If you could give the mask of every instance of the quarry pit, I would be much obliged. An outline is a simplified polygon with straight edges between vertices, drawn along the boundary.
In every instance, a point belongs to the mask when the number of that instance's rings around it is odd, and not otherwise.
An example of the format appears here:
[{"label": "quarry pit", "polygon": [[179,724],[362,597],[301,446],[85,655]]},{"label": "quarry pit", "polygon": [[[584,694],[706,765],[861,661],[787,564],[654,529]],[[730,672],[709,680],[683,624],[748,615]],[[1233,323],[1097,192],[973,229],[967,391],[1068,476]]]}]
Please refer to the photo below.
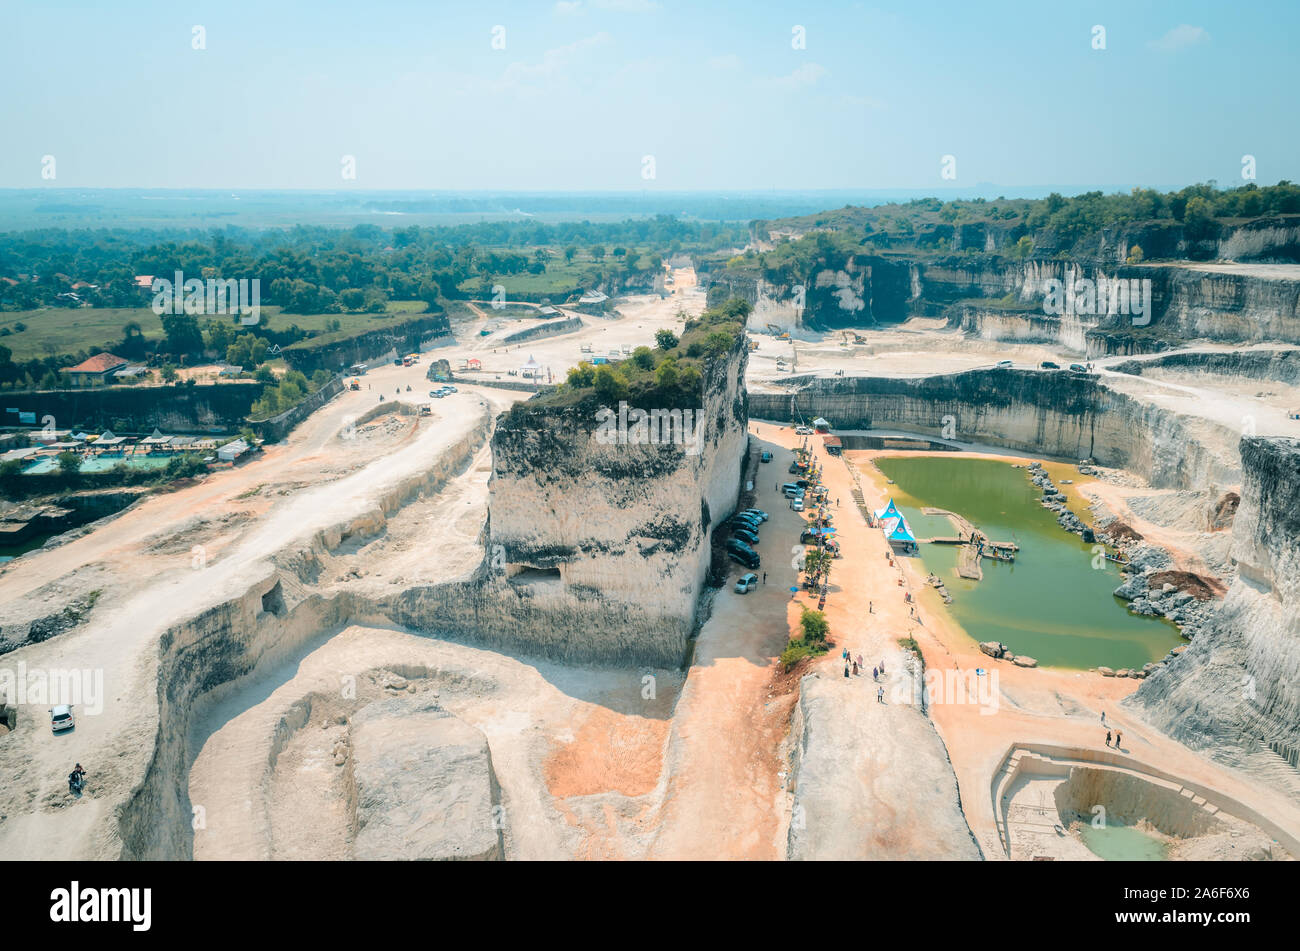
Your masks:
[{"label": "quarry pit", "polygon": [[[699,459],[680,458],[626,484],[602,474],[611,461],[573,435],[504,429],[501,414],[533,394],[516,375],[527,364],[555,379],[589,354],[622,354],[706,308],[690,268],[675,269],[672,294],[626,298],[612,316],[569,315],[565,332],[518,341],[518,324],[485,334],[490,315],[466,322],[424,359],[482,363],[424,417],[427,365],[377,367],[254,461],[169,493],[152,495],[64,544],[28,553],[0,568],[6,665],[103,671],[103,709],[54,737],[33,708],[16,709],[0,737],[0,855],[10,858],[261,859],[1084,859],[1096,857],[1078,828],[1099,804],[1161,845],[1167,858],[1295,858],[1300,844],[1295,546],[1300,380],[1280,371],[1286,346],[1199,344],[1174,355],[1097,357],[1095,373],[1076,379],[1040,367],[1078,359],[1057,341],[1025,343],[975,336],[930,317],[857,331],[864,344],[827,332],[789,340],[754,332],[757,349],[737,348],[709,379],[709,418],[723,420]],[[804,523],[778,489],[802,436],[790,425],[822,416],[842,435],[926,437],[963,456],[1076,469],[1062,497],[1090,527],[1128,526],[1127,557],[1146,573],[1201,579],[1215,595],[1184,648],[1141,677],[991,662],[934,593],[919,559],[898,555],[869,519],[891,496],[875,460],[890,450],[817,451],[842,550],[824,606],[835,649],[785,672],[777,659],[816,596],[800,588],[791,555]],[[764,510],[762,584],[748,594],[706,583],[712,532],[743,500]],[[929,678],[996,670],[996,713],[976,702],[912,702]],[[55,637],[40,637],[44,619],[78,598],[92,607]],[[70,801],[61,787],[69,762],[89,768],[87,793]],[[841,649],[883,673],[841,675]],[[1123,731],[1123,750],[1101,745],[1107,730]],[[1227,695],[1245,677],[1250,696]]]}]

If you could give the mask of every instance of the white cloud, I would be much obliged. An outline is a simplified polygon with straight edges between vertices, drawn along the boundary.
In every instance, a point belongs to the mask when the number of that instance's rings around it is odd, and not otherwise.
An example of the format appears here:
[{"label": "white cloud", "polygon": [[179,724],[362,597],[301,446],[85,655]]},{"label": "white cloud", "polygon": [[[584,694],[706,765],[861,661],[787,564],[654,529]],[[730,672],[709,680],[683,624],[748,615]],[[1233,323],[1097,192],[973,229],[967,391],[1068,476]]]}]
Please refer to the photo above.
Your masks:
[{"label": "white cloud", "polygon": [[1200,44],[1209,40],[1209,33],[1201,27],[1182,24],[1168,31],[1163,37],[1149,44],[1155,48],[1167,51],[1176,51]]},{"label": "white cloud", "polygon": [[540,86],[558,77],[586,50],[604,45],[610,40],[610,35],[604,31],[563,46],[544,51],[540,61],[533,63],[516,62],[509,65],[494,86],[500,89],[512,89],[524,87]]},{"label": "white cloud", "polygon": [[731,71],[740,69],[742,65],[742,60],[737,54],[724,54],[708,58],[707,63],[710,69]]},{"label": "white cloud", "polygon": [[572,15],[578,13],[581,7],[581,0],[560,0],[555,5],[554,12],[559,15]]},{"label": "white cloud", "polygon": [[797,68],[787,75],[766,80],[762,84],[778,88],[793,89],[808,87],[816,84],[828,71],[818,63],[809,63]]},{"label": "white cloud", "polygon": [[660,4],[654,0],[592,0],[593,6],[600,9],[623,12],[651,12],[660,8]]}]

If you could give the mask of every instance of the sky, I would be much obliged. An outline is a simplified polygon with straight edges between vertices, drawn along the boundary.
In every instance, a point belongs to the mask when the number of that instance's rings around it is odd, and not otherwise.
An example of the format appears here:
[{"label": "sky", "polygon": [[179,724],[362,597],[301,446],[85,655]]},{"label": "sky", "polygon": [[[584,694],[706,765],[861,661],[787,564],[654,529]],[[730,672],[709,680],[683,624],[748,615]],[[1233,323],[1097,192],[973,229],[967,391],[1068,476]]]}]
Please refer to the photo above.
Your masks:
[{"label": "sky", "polygon": [[163,0],[0,2],[0,187],[276,188],[482,190],[706,190],[936,188],[978,184],[1176,187],[1213,178],[1223,186],[1241,184],[1243,156],[1254,156],[1258,184],[1300,179],[1300,125],[1294,118],[1300,2],[921,0],[899,3],[630,0],[503,2]]}]

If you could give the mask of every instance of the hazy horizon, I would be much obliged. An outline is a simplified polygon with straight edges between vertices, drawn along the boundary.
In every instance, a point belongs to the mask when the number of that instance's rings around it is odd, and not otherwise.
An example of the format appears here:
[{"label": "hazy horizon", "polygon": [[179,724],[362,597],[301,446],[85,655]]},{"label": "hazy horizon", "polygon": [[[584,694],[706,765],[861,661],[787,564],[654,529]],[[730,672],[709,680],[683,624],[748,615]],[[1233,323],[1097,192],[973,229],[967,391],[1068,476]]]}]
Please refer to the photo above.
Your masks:
[{"label": "hazy horizon", "polygon": [[[1279,2],[1267,6],[1268,23],[1209,2],[1091,3],[1083,10],[999,0],[975,8],[956,2],[884,9],[859,3],[814,2],[787,9],[726,1],[703,10],[670,0],[561,0],[555,3],[427,4],[401,0],[364,4],[232,1],[219,7],[179,8],[158,0],[140,0],[103,8],[82,0],[11,9],[0,44],[0,74],[11,94],[0,109],[7,144],[0,152],[0,187],[351,191],[663,192],[936,190],[1006,181],[1047,191],[1071,188],[1051,182],[1109,182],[1171,187],[1208,180],[1241,185],[1244,156],[1253,156],[1259,185],[1300,177],[1300,133],[1291,121],[1292,38],[1300,25],[1300,6]],[[1233,62],[1251,64],[1250,74],[1224,73]]]}]

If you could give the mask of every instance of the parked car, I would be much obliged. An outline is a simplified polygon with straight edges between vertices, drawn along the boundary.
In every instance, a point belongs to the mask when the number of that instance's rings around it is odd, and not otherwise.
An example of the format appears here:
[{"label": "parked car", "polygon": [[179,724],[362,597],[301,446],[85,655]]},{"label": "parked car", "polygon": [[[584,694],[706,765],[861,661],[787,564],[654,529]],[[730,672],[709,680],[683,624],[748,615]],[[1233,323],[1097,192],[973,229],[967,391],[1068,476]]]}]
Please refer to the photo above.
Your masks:
[{"label": "parked car", "polygon": [[759,509],[752,508],[744,510],[741,514],[746,515],[753,515],[763,522],[767,521],[769,517],[767,513]]},{"label": "parked car", "polygon": [[748,568],[753,569],[760,567],[761,560],[758,554],[750,547],[737,539],[729,539],[724,548],[730,557]]},{"label": "parked car", "polygon": [[814,431],[811,427],[805,426],[798,426],[795,430],[796,435],[813,435]]},{"label": "parked car", "polygon": [[1088,369],[1085,365],[1074,363],[1069,366],[1070,371],[1078,373],[1089,373]]},{"label": "parked car", "polygon": [[769,463],[772,461],[773,455],[770,451],[763,450],[760,455],[760,463]]},{"label": "parked car", "polygon": [[445,394],[442,390],[435,390],[429,392],[429,396],[433,398],[444,398]]},{"label": "parked car", "polygon": [[759,544],[759,536],[752,531],[742,528],[738,528],[733,531],[732,536],[741,540],[752,546]]},{"label": "parked car", "polygon": [[791,509],[796,512],[800,512],[804,511],[804,502],[802,497],[791,499]]},{"label": "parked car", "polygon": [[449,393],[457,393],[458,391],[456,387],[450,384],[443,387],[444,392]]},{"label": "parked car", "polygon": [[1051,361],[1044,361],[1040,364],[1040,368],[1045,369],[1060,369],[1059,364]]},{"label": "parked car", "polygon": [[1009,360],[1004,360],[997,362],[996,367],[1001,368],[1009,368],[1013,366],[1013,361]]},{"label": "parked car", "polygon": [[735,527],[757,533],[762,523],[757,519],[748,517],[744,517],[737,515],[731,520],[731,524]]},{"label": "parked car", "polygon": [[803,487],[793,482],[789,482],[782,485],[781,490],[788,498]]},{"label": "parked car", "polygon": [[65,730],[72,729],[75,725],[75,719],[71,707],[67,705],[59,705],[50,708],[52,732],[60,732]]},{"label": "parked car", "polygon": [[744,594],[754,589],[758,584],[758,576],[751,572],[743,575],[737,580],[734,591],[739,594]]}]

